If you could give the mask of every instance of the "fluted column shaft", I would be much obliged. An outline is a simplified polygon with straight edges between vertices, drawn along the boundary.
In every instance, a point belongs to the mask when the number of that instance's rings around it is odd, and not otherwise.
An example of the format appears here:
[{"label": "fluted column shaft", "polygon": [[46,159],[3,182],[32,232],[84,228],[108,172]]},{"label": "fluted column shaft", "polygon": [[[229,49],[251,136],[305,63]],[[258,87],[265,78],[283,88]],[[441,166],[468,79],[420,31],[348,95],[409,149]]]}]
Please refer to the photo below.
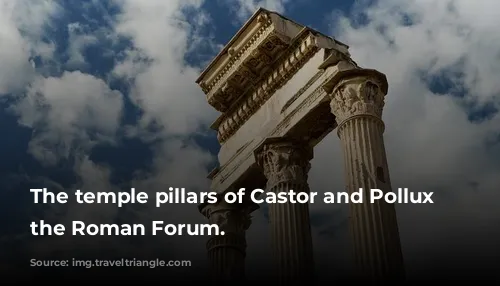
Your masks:
[{"label": "fluted column shaft", "polygon": [[[313,252],[309,212],[309,204],[289,203],[269,204],[269,211],[272,245],[276,265],[275,274],[278,280],[285,283],[290,281],[305,280],[310,281],[314,276]],[[307,148],[307,143],[299,143],[277,139],[265,144],[257,157],[267,179],[267,191],[277,194],[292,190],[297,193],[308,192],[307,174],[310,168],[309,161],[312,157],[312,150]]]},{"label": "fluted column shaft", "polygon": [[370,189],[381,189],[384,193],[391,191],[391,187],[385,148],[383,138],[384,124],[381,118],[384,102],[385,93],[380,88],[385,78],[359,76],[345,79],[338,83],[332,94],[331,108],[336,117],[338,125],[338,134],[342,142],[346,180],[346,187],[349,193],[363,189],[364,202],[360,204],[350,204],[350,212],[349,225],[353,244],[355,261],[357,268],[357,277],[364,279],[377,280],[398,280],[404,278],[404,271],[402,254],[395,208],[394,204],[387,203],[383,200],[377,200],[372,204],[369,199]]},{"label": "fluted column shaft", "polygon": [[250,210],[246,207],[239,205],[220,202],[221,203],[205,206],[202,211],[211,224],[217,224],[220,230],[224,231],[224,235],[215,236],[211,237],[207,243],[208,256],[210,264],[210,272],[212,280],[221,281],[241,281],[245,279],[245,273],[246,241],[245,234],[251,223]]}]

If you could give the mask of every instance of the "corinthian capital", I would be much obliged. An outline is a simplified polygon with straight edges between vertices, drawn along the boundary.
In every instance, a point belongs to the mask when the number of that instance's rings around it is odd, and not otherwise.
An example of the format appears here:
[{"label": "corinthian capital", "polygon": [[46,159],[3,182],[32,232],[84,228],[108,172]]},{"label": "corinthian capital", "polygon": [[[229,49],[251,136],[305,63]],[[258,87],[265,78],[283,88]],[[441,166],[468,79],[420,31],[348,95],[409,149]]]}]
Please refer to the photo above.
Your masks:
[{"label": "corinthian capital", "polygon": [[202,213],[209,219],[209,223],[218,225],[220,229],[226,233],[242,233],[250,227],[251,223],[251,216],[250,214],[252,210],[248,207],[243,205],[236,205],[228,204],[224,202],[221,202],[217,204],[211,204],[207,205],[203,208]]},{"label": "corinthian capital", "polygon": [[262,168],[267,179],[267,188],[269,189],[281,183],[287,182],[297,184],[307,184],[308,172],[310,168],[310,161],[313,157],[312,150],[308,145],[307,142],[298,142],[280,138],[269,138],[256,152],[256,158],[259,165]]},{"label": "corinthian capital", "polygon": [[385,94],[381,88],[382,84],[377,78],[366,76],[359,76],[340,80],[332,92],[331,95],[332,98],[330,104],[332,113],[336,116],[336,121],[339,126],[344,122],[353,116],[366,115],[373,116],[381,118],[383,110]]}]

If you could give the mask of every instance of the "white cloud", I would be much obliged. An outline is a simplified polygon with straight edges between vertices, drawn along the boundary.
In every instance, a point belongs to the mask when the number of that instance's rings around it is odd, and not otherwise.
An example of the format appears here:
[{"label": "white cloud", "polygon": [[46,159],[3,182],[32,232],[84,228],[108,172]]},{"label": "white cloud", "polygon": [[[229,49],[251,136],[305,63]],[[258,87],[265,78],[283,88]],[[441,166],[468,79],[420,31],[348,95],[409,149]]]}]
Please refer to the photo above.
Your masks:
[{"label": "white cloud", "polygon": [[[493,205],[499,196],[494,192],[499,184],[498,146],[487,150],[483,141],[498,133],[499,115],[481,123],[470,123],[460,101],[498,102],[500,66],[500,35],[495,32],[500,23],[496,14],[498,3],[494,1],[406,1],[387,0],[360,10],[367,13],[370,24],[355,29],[345,18],[336,19],[335,35],[350,46],[353,57],[360,65],[377,69],[387,74],[390,86],[384,117],[387,124],[386,139],[393,186],[409,185],[425,189],[438,188],[443,201],[433,206],[398,206],[405,255],[410,258],[409,271],[415,271],[426,260],[420,260],[418,253],[428,253],[438,239],[447,239],[467,232],[459,225],[463,221],[474,222],[483,230],[491,229],[499,216]],[[205,96],[194,82],[201,70],[186,63],[185,56],[201,43],[217,46],[199,33],[210,19],[201,9],[203,1],[115,0],[123,8],[113,29],[116,34],[129,37],[134,47],[125,52],[126,58],[114,67],[114,76],[127,78],[132,84],[131,98],[143,112],[139,125],[134,127],[135,134],[165,139],[153,145],[155,159],[151,174],[142,174],[133,182],[136,188],[152,192],[167,187],[180,185],[197,191],[208,187],[205,166],[213,160],[209,153],[185,138],[198,132],[217,115],[206,102]],[[81,72],[67,72],[58,77],[37,76],[29,61],[33,54],[50,60],[54,45],[41,42],[44,25],[50,24],[50,18],[60,12],[54,1],[0,0],[0,93],[19,91],[29,87],[14,109],[20,117],[19,122],[34,129],[29,151],[42,162],[53,163],[70,155],[78,155],[75,166],[81,188],[97,190],[118,190],[110,182],[110,170],[91,162],[86,156],[95,142],[112,142],[119,126],[122,109],[122,94],[110,89],[106,82]],[[333,132],[316,149],[310,179],[312,190],[344,190],[342,155],[338,138]],[[314,227],[318,265],[346,267],[333,259],[350,250],[345,235],[340,234],[332,239],[318,234],[332,225]],[[460,71],[465,76],[453,78],[455,84],[470,91],[464,99],[434,95],[420,76],[422,70],[437,76],[444,70]],[[248,260],[254,262],[269,253],[266,222],[261,213],[257,213],[249,234]],[[178,205],[168,208],[141,210],[140,219],[164,216],[173,222],[204,221],[193,205]],[[287,1],[225,1],[234,8],[241,23],[260,6],[283,13]],[[92,35],[83,34],[84,38],[73,40],[68,51],[78,63],[82,63],[81,44],[93,42]],[[339,212],[336,222],[345,219],[345,207],[316,204],[311,206],[312,214],[329,212],[333,215]],[[91,220],[108,219],[117,215],[114,207],[89,213]],[[204,256],[204,238],[192,238],[190,251]],[[411,15],[414,25],[405,27],[401,18],[406,14]],[[193,18],[186,16],[185,10],[201,11]],[[186,240],[180,238],[171,245],[185,245]],[[152,124],[160,128],[151,134],[148,129]],[[488,236],[472,226],[468,232],[476,231],[483,236]],[[460,241],[449,250],[461,250]],[[480,195],[471,191],[471,184],[475,185]],[[326,275],[337,275],[335,271],[327,271]]]},{"label": "white cloud", "polygon": [[[0,60],[2,64],[0,70],[0,93],[6,94],[14,93],[18,102],[12,108],[19,117],[19,123],[34,129],[32,141],[30,143],[29,152],[43,163],[54,164],[61,158],[67,158],[72,150],[81,149],[86,151],[96,142],[101,140],[110,141],[118,127],[121,114],[122,102],[121,94],[115,91],[111,91],[105,82],[90,75],[79,72],[65,72],[59,77],[45,77],[37,74],[32,59],[37,56],[42,62],[48,62],[54,59],[55,44],[51,41],[47,41],[45,31],[54,24],[53,18],[63,14],[64,10],[54,1],[44,0],[40,1],[24,0],[19,1],[1,0],[0,7]],[[89,42],[85,35],[75,38],[74,32],[78,30],[78,23],[69,26],[70,37],[69,50],[73,62],[85,63],[81,53],[82,46]]]},{"label": "white cloud", "polygon": [[88,34],[85,30],[85,26],[77,22],[71,23],[68,26],[69,39],[68,40],[69,46],[67,50],[69,58],[66,64],[71,67],[77,67],[86,65],[86,61],[83,54],[84,49],[90,45],[98,43],[98,38],[92,34]]},{"label": "white cloud", "polygon": [[[135,85],[131,96],[135,102],[145,113],[141,120],[141,127],[146,127],[152,124],[157,124],[167,133],[171,135],[184,135],[199,131],[200,124],[206,124],[214,118],[215,113],[206,103],[205,96],[195,82],[200,70],[187,64],[184,57],[189,49],[193,48],[191,40],[197,39],[196,30],[196,26],[193,26],[182,12],[187,9],[199,9],[202,1],[121,1],[123,12],[119,17],[115,29],[119,34],[130,37],[133,43],[133,50],[128,52],[128,57],[121,63],[115,67],[115,73],[119,76],[135,76]],[[194,23],[205,23],[201,20]],[[203,14],[202,9],[197,12]],[[145,57],[147,61],[140,59]]]},{"label": "white cloud", "polygon": [[[499,200],[498,192],[500,165],[498,160],[499,146],[487,149],[484,142],[499,130],[500,119],[499,114],[481,123],[470,123],[461,102],[492,102],[499,107],[500,86],[497,79],[500,75],[500,35],[494,32],[500,21],[493,13],[499,6],[497,1],[381,1],[369,8],[364,7],[356,12],[364,12],[370,22],[366,25],[353,27],[347,18],[340,18],[334,27],[337,38],[349,44],[352,57],[362,66],[377,69],[387,74],[389,82],[389,91],[384,112],[386,127],[385,138],[393,187],[415,187],[414,191],[435,191],[437,203],[431,206],[407,205],[398,205],[400,229],[410,275],[417,273],[419,268],[427,264],[429,257],[421,256],[432,253],[436,257],[449,257],[450,253],[469,249],[485,255],[491,248],[478,245],[471,247],[468,243],[477,241],[478,236],[491,236],[492,241],[499,235],[486,232],[498,225],[499,209],[492,203]],[[331,133],[317,149],[311,176],[317,188],[343,189],[343,179],[338,176],[343,170],[337,135]],[[446,95],[439,96],[433,93],[421,77],[422,71],[432,76],[438,75],[444,69],[464,76],[452,78],[456,87],[463,86],[468,92],[463,99]],[[410,27],[404,24],[404,15],[409,15],[414,23]],[[476,265],[474,261],[459,261],[471,267]],[[444,243],[453,237],[462,237],[452,243]],[[318,247],[324,250],[329,249],[326,244]],[[332,179],[331,172],[337,174]]]},{"label": "white cloud", "polygon": [[280,13],[283,13],[285,10],[285,6],[290,0],[221,0],[227,4],[232,6],[230,7],[234,10],[239,21],[242,22],[246,21],[258,8],[263,8]]},{"label": "white cloud", "polygon": [[[205,13],[198,12],[194,18],[186,19],[185,10],[200,9],[202,1],[116,1],[123,8],[113,29],[115,34],[106,34],[114,40],[118,36],[126,36],[132,41],[132,48],[126,52],[126,58],[115,67],[114,76],[124,76],[133,83],[130,97],[144,113],[139,124],[135,127],[138,135],[148,135],[148,128],[152,123],[160,128],[162,132],[149,133],[161,139],[169,139],[152,146],[155,152],[151,175],[138,172],[140,178],[133,182],[137,189],[152,192],[162,190],[171,186],[181,186],[196,191],[207,189],[206,168],[214,159],[208,151],[200,149],[196,144],[188,140],[170,138],[176,136],[188,137],[210,123],[216,114],[206,103],[205,96],[195,82],[200,72],[199,68],[190,66],[185,60],[185,55],[203,41],[198,30],[209,21]],[[19,90],[26,89],[12,108],[19,117],[19,123],[33,129],[33,136],[28,151],[43,164],[57,164],[61,158],[75,159],[75,173],[79,180],[78,185],[85,190],[98,191],[117,191],[117,187],[110,184],[110,170],[89,160],[88,155],[95,144],[104,142],[113,143],[122,116],[123,100],[121,92],[111,90],[107,83],[91,75],[79,71],[65,72],[59,76],[44,77],[36,74],[29,62],[31,49],[38,41],[18,32],[21,26],[32,22],[20,23],[9,21],[10,32],[27,50],[16,48],[22,52],[11,67],[22,66],[23,60],[33,76],[18,84]],[[71,23],[69,27],[70,39],[67,53],[70,57],[69,65],[83,67],[86,63],[81,51],[88,44],[93,44],[100,39],[94,30],[89,34],[82,23]],[[159,216],[178,222],[193,221],[203,222],[204,218],[196,212],[196,206],[175,206],[170,208],[140,210],[136,218],[146,223]],[[94,222],[109,221],[118,215],[115,206],[93,207],[74,205],[65,212],[66,222],[79,216]],[[203,257],[203,239],[197,238],[196,254]],[[24,70],[4,82],[11,85],[14,79],[23,78],[28,73]],[[18,9],[19,19],[29,18],[29,12]],[[65,246],[87,242],[68,239]],[[153,251],[153,246],[147,244],[148,251]],[[202,44],[213,45],[209,39]],[[34,35],[37,30],[33,28],[29,33]],[[184,238],[179,238],[179,243],[185,243]],[[37,35],[42,36],[43,29]]]},{"label": "white cloud", "polygon": [[[184,187],[189,191],[206,191],[210,184],[206,177],[208,164],[215,160],[207,151],[202,149],[190,140],[175,139],[189,136],[199,132],[201,127],[206,126],[215,118],[216,113],[206,102],[205,96],[195,82],[201,70],[188,64],[185,59],[186,54],[196,47],[201,40],[210,41],[198,34],[198,29],[209,21],[201,8],[202,1],[151,1],[147,2],[131,1],[122,1],[123,14],[119,16],[115,29],[121,35],[127,36],[132,40],[133,48],[127,51],[127,58],[116,66],[113,73],[117,76],[133,79],[133,90],[131,96],[134,102],[144,113],[135,134],[149,138],[147,128],[152,124],[160,128],[160,132],[155,129],[154,137],[166,139],[153,146],[154,158],[152,173],[142,175],[132,183],[138,189],[146,190],[152,194],[156,191],[164,191],[171,187]],[[205,222],[204,218],[198,213],[195,205],[171,205],[161,208],[151,208],[143,211],[142,216],[145,221],[160,217],[168,217],[168,222]],[[190,249],[195,255],[204,257],[204,238],[190,238],[195,241]],[[197,17],[188,20],[183,12],[190,9],[197,9]],[[172,238],[170,242],[185,246],[187,238],[183,237],[178,239]],[[181,251],[187,251],[184,246]]]},{"label": "white cloud", "polygon": [[78,150],[87,151],[94,143],[105,141],[112,142],[115,133],[119,127],[122,111],[122,96],[120,92],[111,90],[105,82],[90,75],[77,71],[63,73],[61,77],[51,77],[47,78],[39,77],[32,83],[27,92],[13,109],[20,116],[19,123],[34,129],[33,137],[30,143],[30,153],[43,162],[54,165],[60,158],[68,158],[72,151]]},{"label": "white cloud", "polygon": [[59,7],[54,1],[42,0],[38,1],[28,0],[21,0],[17,1],[9,0],[0,0],[0,61],[3,65],[0,69],[0,94],[6,94],[14,92],[19,92],[28,83],[34,75],[32,64],[30,62],[30,57],[35,56],[39,56],[43,59],[51,58],[54,49],[53,43],[42,42],[44,27],[50,24],[51,18],[60,12]]}]

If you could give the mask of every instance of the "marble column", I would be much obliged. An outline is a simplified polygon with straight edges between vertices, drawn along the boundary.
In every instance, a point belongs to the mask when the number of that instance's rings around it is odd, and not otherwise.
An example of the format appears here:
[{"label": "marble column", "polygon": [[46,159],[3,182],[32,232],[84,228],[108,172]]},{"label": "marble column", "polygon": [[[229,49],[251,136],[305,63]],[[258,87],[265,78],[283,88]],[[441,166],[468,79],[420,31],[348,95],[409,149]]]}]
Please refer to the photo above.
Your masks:
[{"label": "marble column", "polygon": [[391,187],[385,148],[383,138],[384,124],[381,118],[384,104],[384,98],[387,91],[387,83],[384,75],[375,71],[345,77],[339,81],[331,93],[332,99],[330,104],[332,113],[336,116],[338,132],[343,148],[346,183],[346,188],[350,193],[363,188],[364,204],[350,204],[349,228],[353,241],[354,255],[357,271],[356,276],[361,279],[380,280],[399,280],[404,278],[403,260],[394,203],[392,205],[380,199],[371,205],[368,195],[370,189],[380,189],[385,192],[391,191]]},{"label": "marble column", "polygon": [[218,281],[241,281],[245,279],[245,265],[246,247],[247,247],[245,234],[251,223],[251,218],[250,214],[254,209],[244,205],[236,204],[229,204],[222,201],[215,204],[208,204],[200,207],[202,214],[208,218],[210,224],[217,224],[220,230],[224,231],[224,235],[214,236],[209,239],[207,243],[208,256],[210,265],[210,274],[212,279]]},{"label": "marble column", "polygon": [[[285,203],[283,204],[269,204],[269,211],[272,245],[276,268],[274,273],[276,279],[284,283],[293,281],[313,279],[314,273],[312,239],[310,225],[309,204],[299,204]],[[256,152],[258,164],[262,167],[267,180],[267,191],[277,194],[291,190],[297,192],[309,192],[307,179],[310,166],[309,162],[313,156],[312,151],[306,143],[298,142],[280,138],[269,138]]]}]

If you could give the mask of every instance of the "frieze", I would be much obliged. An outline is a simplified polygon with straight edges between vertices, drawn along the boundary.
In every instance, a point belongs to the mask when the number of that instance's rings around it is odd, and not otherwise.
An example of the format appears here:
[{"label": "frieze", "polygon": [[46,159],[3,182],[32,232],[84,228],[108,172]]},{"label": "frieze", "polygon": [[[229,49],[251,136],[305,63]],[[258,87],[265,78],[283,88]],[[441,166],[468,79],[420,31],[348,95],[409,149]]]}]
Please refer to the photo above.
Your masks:
[{"label": "frieze", "polygon": [[284,113],[300,96],[313,85],[316,81],[324,72],[324,70],[319,70],[309,81],[292,96],[293,97],[289,99],[283,107],[281,111],[281,113]]},{"label": "frieze", "polygon": [[319,49],[315,44],[314,38],[315,36],[311,31],[304,34],[301,41],[297,41],[294,47],[292,47],[280,65],[269,73],[267,80],[263,81],[258,88],[254,89],[252,93],[235,104],[233,109],[227,111],[219,119],[213,127],[218,129],[218,138],[220,143],[223,143],[237,131],[245,121],[259,109],[274,93],[278,89],[288,82],[293,76]]},{"label": "frieze", "polygon": [[[281,121],[277,127],[269,134],[269,137],[276,137],[284,135],[284,130],[289,127],[294,116],[299,113],[308,108],[315,102],[317,102],[320,98],[328,96],[327,95],[321,84],[295,109]],[[229,169],[228,167],[232,165],[229,162],[233,162],[237,156],[233,156],[224,167],[223,165],[215,178],[218,184],[223,184],[226,179],[230,177],[241,166],[242,162],[244,162],[254,155],[252,152],[248,152],[244,157],[240,158],[238,163]],[[261,142],[256,144],[260,144],[263,140]]]},{"label": "frieze", "polygon": [[286,128],[288,128],[291,123],[292,118],[297,114],[310,107],[313,103],[317,101],[322,97],[326,96],[326,93],[322,87],[323,84],[321,84],[295,109],[288,115],[279,124],[270,135],[271,137],[277,136],[281,136]]},{"label": "frieze", "polygon": [[[336,66],[326,68],[324,73],[317,79],[318,85],[308,96],[288,113],[285,117],[266,137],[278,137],[285,136],[297,115],[302,113],[306,110],[321,102],[328,102],[331,100],[329,95],[330,93],[325,90],[324,86],[332,81],[338,82],[339,70]],[[227,183],[226,180],[234,175],[235,172],[253,156],[253,152],[247,152],[244,154],[242,152],[231,157],[220,169],[214,179],[212,187],[224,189]],[[264,139],[257,141],[254,139],[252,144],[247,145],[244,149],[247,150],[253,146],[257,146],[261,145]],[[363,70],[359,71],[355,70],[356,74],[365,71],[372,72],[369,70]],[[340,73],[344,73],[343,69]]]}]

